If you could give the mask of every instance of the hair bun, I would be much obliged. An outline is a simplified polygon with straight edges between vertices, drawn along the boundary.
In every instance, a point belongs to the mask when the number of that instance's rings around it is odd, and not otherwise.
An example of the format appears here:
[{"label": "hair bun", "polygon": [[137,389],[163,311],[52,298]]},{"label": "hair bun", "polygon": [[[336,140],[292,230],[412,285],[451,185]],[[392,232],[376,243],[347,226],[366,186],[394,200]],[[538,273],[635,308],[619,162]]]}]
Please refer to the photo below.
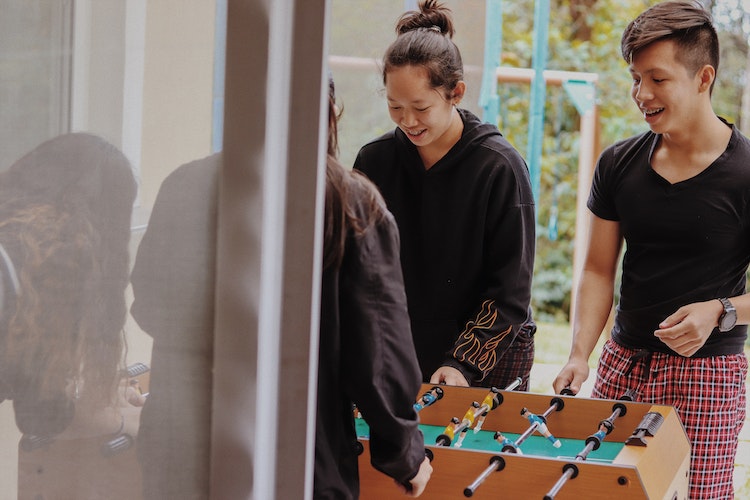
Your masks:
[{"label": "hair bun", "polygon": [[401,16],[396,25],[396,33],[400,35],[412,31],[417,31],[422,32],[431,31],[452,37],[454,33],[451,10],[435,0],[422,0],[419,5],[419,10],[408,11]]}]

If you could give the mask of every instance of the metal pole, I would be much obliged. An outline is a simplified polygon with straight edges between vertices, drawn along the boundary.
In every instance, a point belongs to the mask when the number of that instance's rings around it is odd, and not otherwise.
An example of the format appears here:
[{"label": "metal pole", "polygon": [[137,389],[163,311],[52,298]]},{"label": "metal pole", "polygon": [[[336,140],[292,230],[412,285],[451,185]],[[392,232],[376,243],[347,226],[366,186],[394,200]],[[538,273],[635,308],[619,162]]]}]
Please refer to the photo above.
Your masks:
[{"label": "metal pole", "polygon": [[534,27],[534,35],[532,65],[534,72],[531,91],[527,154],[527,160],[530,170],[533,194],[536,203],[539,204],[539,197],[541,174],[541,159],[543,146],[544,124],[544,111],[546,95],[546,87],[543,73],[546,65],[549,21],[549,0],[536,0],[535,4]]}]

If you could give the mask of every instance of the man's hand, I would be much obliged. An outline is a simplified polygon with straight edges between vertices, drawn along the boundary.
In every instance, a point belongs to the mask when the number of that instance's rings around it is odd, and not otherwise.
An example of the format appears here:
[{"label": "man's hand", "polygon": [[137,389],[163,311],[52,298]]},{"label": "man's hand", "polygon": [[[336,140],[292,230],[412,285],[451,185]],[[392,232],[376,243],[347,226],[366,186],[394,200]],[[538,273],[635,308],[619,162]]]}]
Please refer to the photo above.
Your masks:
[{"label": "man's hand", "polygon": [[570,359],[559,373],[553,382],[553,389],[556,394],[560,394],[563,389],[568,388],[575,394],[578,394],[582,385],[588,377],[589,373],[589,368],[587,360],[582,360]]},{"label": "man's hand", "polygon": [[436,370],[431,377],[430,382],[432,384],[442,384],[465,387],[469,387],[469,383],[460,371],[455,368],[447,366],[443,366]]},{"label": "man's hand", "polygon": [[689,304],[680,308],[660,323],[659,328],[653,333],[671,349],[682,356],[689,357],[699,350],[705,343],[713,330],[717,325],[719,316],[724,309],[718,299],[702,302]]}]

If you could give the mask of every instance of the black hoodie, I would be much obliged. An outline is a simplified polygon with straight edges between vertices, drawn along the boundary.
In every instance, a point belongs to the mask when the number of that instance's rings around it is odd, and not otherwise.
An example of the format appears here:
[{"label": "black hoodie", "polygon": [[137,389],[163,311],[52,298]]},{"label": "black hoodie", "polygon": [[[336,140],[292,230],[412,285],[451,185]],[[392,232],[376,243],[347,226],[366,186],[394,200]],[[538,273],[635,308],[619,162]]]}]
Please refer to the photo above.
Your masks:
[{"label": "black hoodie", "polygon": [[425,381],[441,366],[451,366],[460,370],[471,384],[484,378],[498,362],[515,338],[522,326],[532,321],[529,307],[535,244],[535,224],[534,205],[528,167],[520,155],[493,125],[482,122],[468,110],[458,110],[465,125],[461,138],[443,158],[426,171],[415,146],[398,127],[366,145],[358,153],[354,167],[363,172],[378,186],[397,221],[401,237],[401,257],[413,335],[422,374]]}]

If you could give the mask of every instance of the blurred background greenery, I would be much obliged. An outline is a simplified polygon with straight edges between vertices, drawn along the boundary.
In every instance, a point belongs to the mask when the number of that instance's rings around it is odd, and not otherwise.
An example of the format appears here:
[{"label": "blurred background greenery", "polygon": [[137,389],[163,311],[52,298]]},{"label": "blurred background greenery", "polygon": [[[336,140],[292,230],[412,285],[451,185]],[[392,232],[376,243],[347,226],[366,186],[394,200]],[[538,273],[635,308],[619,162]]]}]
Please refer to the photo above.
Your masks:
[{"label": "blurred background greenery", "polygon": [[[619,51],[620,38],[627,23],[643,10],[657,2],[641,0],[550,0],[547,69],[598,74],[596,100],[599,116],[599,149],[645,129],[645,125],[629,96],[630,77]],[[532,297],[536,318],[543,321],[565,322],[569,320],[576,213],[579,130],[579,114],[561,87],[548,86],[546,91],[545,132],[542,148],[540,197],[537,201],[538,227],[537,249]],[[357,151],[363,144],[395,126],[388,117],[377,61],[395,37],[394,24],[407,7],[417,3],[403,0],[333,0],[330,51],[332,55],[331,67],[344,113],[341,122],[341,159],[351,167]],[[746,95],[750,17],[743,0],[703,1],[713,11],[722,44],[721,62],[713,97],[716,112],[746,133],[750,133],[750,96]],[[482,117],[479,99],[484,53],[486,0],[444,0],[445,4],[453,10],[456,27],[454,40],[461,50],[465,66],[468,91],[462,105]],[[534,36],[534,0],[501,2],[502,19],[502,55],[498,64],[506,67],[531,68]],[[530,90],[527,84],[500,83],[496,89],[500,99],[499,128],[515,147],[526,157]]]}]

